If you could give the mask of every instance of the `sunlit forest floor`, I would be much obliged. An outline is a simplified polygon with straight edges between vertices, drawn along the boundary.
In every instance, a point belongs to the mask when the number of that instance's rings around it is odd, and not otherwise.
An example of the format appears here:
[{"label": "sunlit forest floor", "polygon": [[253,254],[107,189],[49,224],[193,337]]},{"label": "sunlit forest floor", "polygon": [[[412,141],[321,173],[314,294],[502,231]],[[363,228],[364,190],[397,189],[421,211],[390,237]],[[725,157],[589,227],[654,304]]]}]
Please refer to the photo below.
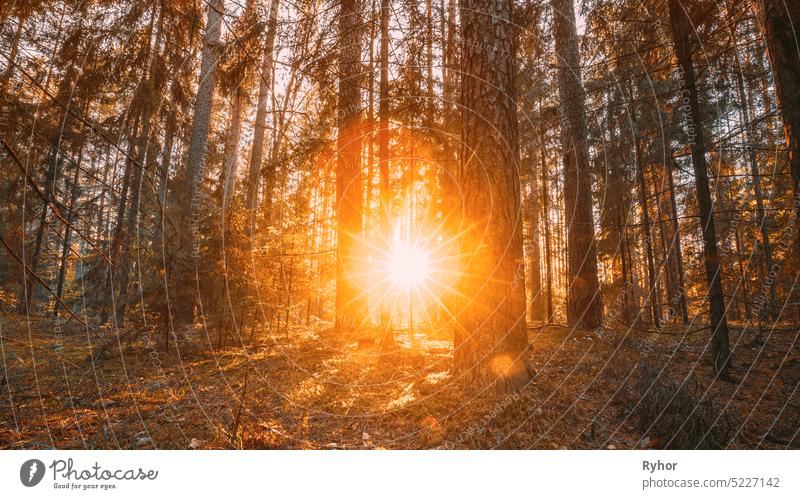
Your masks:
[{"label": "sunlit forest floor", "polygon": [[118,337],[109,330],[88,334],[78,326],[66,327],[61,339],[45,326],[27,328],[23,321],[3,320],[0,385],[0,448],[546,448],[800,448],[797,424],[800,419],[800,358],[797,329],[787,324],[770,331],[732,329],[734,356],[733,383],[714,379],[704,352],[709,332],[669,325],[658,333],[622,329],[591,333],[555,326],[530,328],[530,361],[537,374],[519,395],[504,395],[475,388],[450,374],[452,341],[418,330],[413,350],[405,330],[394,331],[401,349],[387,352],[335,334],[328,323],[299,327],[255,339],[253,346],[216,350],[216,336],[198,327],[184,335],[165,353],[163,330],[135,326]]}]

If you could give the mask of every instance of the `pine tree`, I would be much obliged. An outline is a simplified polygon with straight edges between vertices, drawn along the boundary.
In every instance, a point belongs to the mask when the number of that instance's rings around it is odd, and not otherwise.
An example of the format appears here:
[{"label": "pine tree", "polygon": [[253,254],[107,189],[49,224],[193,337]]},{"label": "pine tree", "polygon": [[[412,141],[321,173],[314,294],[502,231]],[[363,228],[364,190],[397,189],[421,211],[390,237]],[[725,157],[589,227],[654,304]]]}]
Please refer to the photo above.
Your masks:
[{"label": "pine tree", "polygon": [[714,368],[717,374],[724,379],[728,377],[732,358],[729,342],[729,336],[722,282],[722,271],[719,257],[707,168],[705,142],[694,69],[692,59],[691,20],[685,6],[678,0],[669,0],[669,15],[672,31],[675,54],[680,68],[682,87],[688,95],[689,109],[686,118],[694,173],[703,243],[703,258],[707,282],[712,334],[711,341]]},{"label": "pine tree", "polygon": [[516,282],[523,262],[515,75],[515,39],[511,1],[461,0],[461,159],[460,185],[463,196],[461,211],[464,227],[460,243],[462,267],[458,285],[459,300],[454,349],[454,366],[457,373],[480,386],[494,382],[503,390],[519,389],[527,383],[531,374],[527,361],[527,339],[524,282]]},{"label": "pine tree", "polygon": [[362,40],[362,12],[359,0],[342,0],[338,19],[339,35],[338,56],[339,86],[336,184],[337,250],[336,319],[336,331],[345,332],[359,328],[366,315],[366,304],[361,279],[362,237],[363,191],[364,190],[361,168],[362,105],[360,96],[361,66],[360,60]]},{"label": "pine tree", "polygon": [[567,321],[572,326],[588,329],[600,327],[602,319],[602,298],[599,291],[598,270],[594,236],[594,223],[592,211],[591,174],[586,139],[584,91],[581,79],[580,61],[573,0],[553,0],[554,32],[558,68],[558,86],[561,105],[561,143],[564,171],[564,187],[567,227],[568,274],[567,279]]}]

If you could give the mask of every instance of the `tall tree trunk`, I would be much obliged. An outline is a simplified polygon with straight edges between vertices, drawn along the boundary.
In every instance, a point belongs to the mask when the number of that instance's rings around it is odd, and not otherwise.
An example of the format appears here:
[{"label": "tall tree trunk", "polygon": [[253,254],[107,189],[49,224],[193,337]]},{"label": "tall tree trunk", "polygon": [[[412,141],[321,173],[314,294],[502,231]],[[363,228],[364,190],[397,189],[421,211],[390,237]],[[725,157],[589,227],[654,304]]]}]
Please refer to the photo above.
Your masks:
[{"label": "tall tree trunk", "polygon": [[445,120],[447,120],[447,113],[453,113],[455,107],[456,79],[458,71],[456,53],[458,27],[456,23],[457,9],[457,0],[447,0],[447,32],[444,53],[444,74],[443,83],[444,105],[447,110],[445,113]]},{"label": "tall tree trunk", "polygon": [[528,172],[531,188],[531,193],[528,200],[529,206],[527,217],[531,228],[530,233],[530,257],[526,265],[526,274],[529,278],[531,299],[529,317],[534,321],[542,321],[544,316],[543,295],[541,277],[541,261],[540,238],[539,221],[541,213],[539,205],[540,196],[535,157],[531,154],[528,164]]},{"label": "tall tree trunk", "polygon": [[572,326],[593,330],[601,325],[603,310],[597,272],[597,261],[595,248],[590,169],[586,139],[585,107],[573,0],[552,0],[554,15],[554,28],[555,44],[558,61],[558,85],[563,115],[561,126],[561,137],[564,172],[565,215],[568,221],[567,236],[568,264],[567,321]]},{"label": "tall tree trunk", "polygon": [[[110,147],[107,147],[105,151],[105,158],[103,162],[103,176],[101,184],[101,188],[99,198],[99,206],[97,210],[96,228],[95,233],[95,238],[99,245],[101,245],[105,242],[106,236],[104,229],[106,224],[105,213],[105,208],[106,196],[109,191],[109,168],[111,164],[110,157]],[[100,154],[99,150],[97,154]]]},{"label": "tall tree trunk", "polygon": [[680,297],[676,287],[677,282],[670,256],[671,249],[667,241],[668,236],[667,229],[664,219],[663,204],[664,185],[662,180],[661,186],[656,188],[656,215],[658,219],[658,228],[659,240],[661,252],[660,256],[661,262],[658,268],[663,270],[665,281],[666,297],[667,301],[664,314],[667,321],[671,321],[676,315],[673,308],[678,304]]},{"label": "tall tree trunk", "polygon": [[670,150],[670,156],[669,163],[665,167],[668,183],[670,206],[670,214],[672,221],[672,239],[670,244],[672,261],[676,268],[678,299],[683,325],[688,325],[690,321],[688,313],[688,308],[684,266],[682,256],[682,244],[676,199],[673,170],[676,166]]},{"label": "tall tree trunk", "polygon": [[440,50],[440,67],[442,82],[442,90],[441,94],[442,104],[442,111],[443,123],[444,121],[444,114],[447,110],[447,103],[446,99],[447,95],[447,90],[446,86],[449,78],[448,75],[449,69],[447,66],[447,49],[448,51],[447,40],[448,31],[447,24],[447,8],[445,4],[446,0],[439,0],[439,30],[440,36],[439,40]]},{"label": "tall tree trunk", "polygon": [[131,190],[131,198],[128,206],[126,226],[122,238],[122,253],[118,269],[119,275],[119,297],[116,304],[116,319],[119,326],[124,325],[128,298],[128,288],[130,277],[131,265],[130,261],[133,241],[140,245],[140,235],[138,229],[141,190],[148,145],[148,139],[150,132],[150,120],[151,110],[148,104],[144,117],[141,135],[138,146],[137,157],[127,166],[133,170]]},{"label": "tall tree trunk", "polygon": [[[735,232],[735,237],[736,259],[738,264],[740,276],[740,281],[742,288],[743,297],[745,312],[745,317],[747,321],[751,321],[751,307],[746,269],[742,263],[741,258],[743,251],[743,247],[741,233],[741,228],[737,225]],[[738,312],[738,306],[737,308],[737,314]]]},{"label": "tall tree trunk", "polygon": [[[457,60],[457,9],[456,0],[447,0],[446,14],[442,13],[445,18],[446,32],[443,36],[443,44],[442,127],[442,154],[441,167],[438,172],[439,176],[439,192],[442,221],[440,223],[443,241],[439,249],[443,257],[438,260],[437,265],[445,276],[454,276],[457,272],[457,262],[451,256],[457,252],[459,227],[461,223],[459,214],[460,194],[457,181],[458,173],[458,148],[456,144],[459,136],[459,113],[456,102],[458,73]],[[443,330],[452,331],[456,303],[457,299],[454,293],[452,278],[444,278],[439,295],[439,325]]]},{"label": "tall tree trunk", "polygon": [[[744,84],[738,46],[737,24],[734,23],[730,28],[731,32],[731,42],[734,53],[734,77],[736,82],[737,94],[739,105],[739,116],[744,132],[744,146],[750,166],[751,173],[753,180],[753,187],[762,246],[764,253],[764,262],[767,269],[773,269],[773,253],[764,206],[760,170],[754,146],[753,126],[751,112]],[[768,308],[769,315],[774,317],[778,302],[776,294],[775,283],[770,284],[770,304]],[[742,276],[744,288],[747,295],[746,277],[743,272]],[[746,303],[746,312],[749,320],[750,312],[750,304]],[[737,226],[737,245],[740,238]],[[800,29],[800,18],[796,24]]]},{"label": "tall tree trunk", "polygon": [[264,51],[259,77],[259,88],[251,154],[249,169],[246,202],[246,207],[249,212],[250,220],[247,232],[252,234],[257,204],[258,184],[263,161],[264,143],[266,128],[267,108],[272,87],[273,57],[279,9],[281,0],[271,0],[269,18]]},{"label": "tall tree trunk", "polygon": [[[18,17],[16,30],[11,42],[11,45],[7,61],[7,67],[0,77],[0,99],[5,100],[6,96],[7,87],[14,71],[19,48],[19,45],[28,16],[27,11],[23,8],[23,13]],[[0,124],[0,126],[5,126],[5,124]]]},{"label": "tall tree trunk", "polygon": [[80,190],[78,184],[83,154],[83,147],[80,147],[71,185],[71,191],[68,203],[68,208],[69,212],[67,218],[68,223],[64,228],[64,233],[56,286],[56,299],[53,309],[53,316],[54,320],[58,318],[60,307],[62,302],[65,278],[67,268],[71,237],[72,224],[75,217],[75,205]]},{"label": "tall tree trunk", "polygon": [[195,197],[201,185],[205,173],[208,137],[211,124],[211,118],[214,95],[214,82],[220,55],[220,38],[224,12],[224,0],[211,0],[208,4],[208,13],[205,33],[203,39],[202,59],[192,123],[192,132],[188,148],[187,165],[188,196],[184,199],[184,220],[190,219],[185,215],[192,215],[192,204],[197,202]]},{"label": "tall tree trunk", "polygon": [[553,293],[551,237],[550,220],[550,212],[551,208],[550,204],[548,180],[549,176],[547,164],[546,131],[545,121],[542,118],[542,108],[540,99],[539,104],[539,114],[541,123],[541,127],[539,132],[540,144],[540,160],[542,184],[542,217],[544,225],[545,264],[546,300],[546,322],[553,322]]},{"label": "tall tree trunk", "polygon": [[114,230],[109,251],[112,261],[116,262],[123,243],[126,210],[134,167],[133,164],[136,151],[136,141],[138,136],[140,123],[140,115],[138,112],[133,121],[133,126],[130,131],[126,153],[127,158],[124,165],[124,170],[119,200],[116,209],[116,213],[114,223]]},{"label": "tall tree trunk", "polygon": [[[608,132],[608,138],[603,138],[604,143],[601,155],[605,160],[607,171],[607,184],[604,189],[607,200],[603,209],[608,211],[607,220],[608,228],[611,233],[617,236],[617,245],[613,255],[619,255],[618,273],[614,276],[619,285],[619,291],[613,300],[614,304],[610,306],[609,315],[613,318],[621,318],[625,323],[630,324],[632,307],[630,301],[631,294],[630,279],[630,265],[627,248],[627,236],[625,230],[630,213],[627,195],[630,191],[625,173],[625,165],[621,152],[624,146],[622,139],[625,132],[621,129],[618,112],[625,108],[619,104],[618,99],[622,93],[618,91],[610,91],[606,97],[605,102],[606,110],[605,127]],[[606,217],[603,217],[601,211],[601,225]]]},{"label": "tall tree trunk", "polygon": [[[139,218],[142,183],[148,158],[152,161],[153,153],[150,147],[151,123],[153,115],[153,98],[160,90],[155,88],[154,74],[156,70],[157,56],[150,59],[152,47],[151,40],[156,13],[152,13],[145,52],[145,58],[148,62],[148,70],[144,76],[145,80],[141,82],[141,91],[145,101],[142,117],[142,128],[138,143],[135,161],[128,165],[134,169],[131,201],[128,208],[127,221],[122,250],[122,257],[118,270],[120,274],[119,285],[119,299],[117,303],[117,322],[119,326],[124,325],[128,298],[128,287],[130,279],[131,266],[130,259],[134,240],[139,248],[141,241],[139,230]],[[158,53],[163,25],[160,20],[155,39],[155,52]]]},{"label": "tall tree trunk", "polygon": [[[460,254],[463,262],[458,284],[459,302],[454,345],[454,371],[480,387],[494,382],[499,390],[508,391],[522,388],[532,376],[527,361],[527,335],[524,285],[514,287],[513,280],[523,262],[515,76],[515,55],[516,45],[511,0],[460,0],[462,17],[461,38],[461,187],[463,194],[461,212],[464,224],[460,242]],[[484,47],[494,47],[501,57]]]},{"label": "tall tree trunk", "polygon": [[[30,267],[32,275],[37,275],[44,238],[50,206],[50,201],[54,195],[55,186],[59,173],[62,160],[59,157],[59,150],[57,145],[50,153],[49,167],[46,180],[45,197],[41,210],[36,236],[33,246]],[[37,287],[36,281],[32,279],[28,274],[23,275],[24,283],[24,288],[19,300],[17,308],[20,314],[29,313],[32,298],[34,297]]]},{"label": "tall tree trunk", "polygon": [[433,59],[433,37],[434,16],[433,18],[432,0],[426,0],[426,57],[427,69],[426,84],[427,100],[425,108],[426,110],[426,125],[429,129],[433,128],[436,105],[434,97]]},{"label": "tall tree trunk", "polygon": [[[235,191],[235,185],[237,173],[237,162],[240,146],[244,104],[246,100],[245,90],[240,86],[235,89],[233,99],[231,106],[231,115],[227,140],[228,140],[225,154],[224,177],[224,183],[222,200],[223,216],[226,215]],[[225,226],[229,223],[226,216]]]},{"label": "tall tree trunk", "polygon": [[639,203],[642,213],[642,234],[645,244],[647,263],[648,282],[649,286],[647,302],[650,308],[652,322],[656,328],[660,328],[661,324],[661,313],[659,305],[659,291],[657,285],[658,280],[655,269],[652,243],[651,222],[647,200],[648,190],[645,178],[643,162],[641,156],[640,139],[637,125],[634,119],[632,123],[633,128],[634,154],[635,165]]},{"label": "tall tree trunk", "polygon": [[[379,134],[378,138],[379,158],[379,215],[380,243],[384,253],[388,255],[392,232],[390,223],[391,205],[391,190],[389,174],[390,165],[389,132],[389,83],[388,79],[389,71],[388,65],[389,49],[389,24],[390,4],[389,0],[381,0],[380,13],[380,47],[379,56],[380,60],[379,109]],[[383,332],[382,345],[391,348],[397,345],[392,330],[390,311],[387,297],[382,297],[380,307],[380,321]]]},{"label": "tall tree trunk", "polygon": [[179,200],[181,207],[181,222],[180,239],[181,253],[189,257],[190,264],[175,272],[178,283],[175,299],[175,317],[179,323],[187,324],[193,321],[193,312],[196,299],[194,291],[195,269],[199,241],[194,240],[196,235],[195,219],[199,193],[205,173],[208,137],[211,124],[211,118],[214,94],[214,81],[220,54],[219,44],[224,13],[224,0],[210,0],[208,4],[208,13],[203,45],[200,73],[192,123],[192,131],[188,151],[186,169],[187,195]]},{"label": "tall tree trunk", "polygon": [[[104,291],[108,293],[106,299],[110,300],[113,306],[116,291],[113,284],[116,277],[115,271],[120,268],[118,261],[120,250],[123,246],[126,210],[128,204],[131,181],[134,171],[134,166],[137,136],[138,137],[141,116],[138,111],[133,120],[133,126],[130,130],[126,154],[127,158],[125,162],[119,199],[116,206],[116,214],[114,220],[114,228],[109,247],[109,256],[116,266],[107,268],[104,278]],[[103,309],[101,323],[107,322],[108,317],[108,311]]]},{"label": "tall tree trunk", "polygon": [[366,302],[361,283],[360,272],[363,257],[361,239],[363,219],[363,181],[361,167],[361,136],[362,132],[360,90],[362,31],[361,6],[359,0],[342,0],[338,21],[339,33],[339,88],[336,184],[337,250],[337,276],[335,326],[338,332],[357,330],[366,316]]},{"label": "tall tree trunk", "polygon": [[[376,9],[375,0],[371,0],[369,15],[369,41],[368,96],[367,137],[368,142],[367,147],[367,171],[365,201],[365,208],[364,239],[371,238],[371,233],[373,225],[372,216],[373,183],[375,171],[375,86],[374,82],[375,66],[375,56],[374,43],[376,35],[376,18],[375,20]],[[371,260],[373,241],[369,241],[370,253],[367,260]],[[367,272],[371,272],[370,268]]]},{"label": "tall tree trunk", "polygon": [[154,248],[162,248],[162,235],[164,231],[165,218],[166,214],[166,204],[167,187],[175,136],[177,131],[177,122],[175,112],[169,109],[165,118],[165,138],[161,154],[161,162],[158,168],[157,188],[158,210],[157,219],[154,225],[152,244]]},{"label": "tall tree trunk", "polygon": [[[31,281],[31,276],[37,275],[41,256],[50,204],[56,197],[56,187],[62,162],[62,149],[63,131],[70,130],[74,118],[68,107],[63,116],[60,126],[53,133],[50,139],[50,163],[47,176],[42,211],[30,263],[31,274],[23,273],[24,289],[18,304],[18,310],[22,313],[28,309],[39,285],[38,280]],[[60,84],[57,98],[66,99],[72,105],[78,105],[77,101],[73,104],[74,81],[77,77],[75,64],[73,60],[68,67]],[[56,40],[60,39],[65,8],[62,9],[61,18],[58,25]],[[44,89],[48,87],[52,72],[52,64],[45,79]],[[83,26],[81,20],[79,27]],[[0,95],[1,99],[5,95]],[[23,260],[25,255],[23,250]]]},{"label": "tall tree trunk", "polygon": [[632,263],[630,257],[629,245],[626,227],[627,227],[626,218],[623,218],[621,209],[617,209],[617,215],[616,222],[619,226],[618,234],[620,239],[619,239],[621,267],[621,276],[622,280],[620,293],[622,297],[623,310],[621,312],[623,319],[628,323],[631,319],[631,313],[633,308],[632,303],[634,297],[634,290],[632,284]]},{"label": "tall tree trunk", "polygon": [[680,0],[669,0],[669,13],[676,55],[682,77],[683,91],[689,101],[689,112],[686,117],[698,202],[698,209],[703,237],[704,259],[708,289],[712,335],[711,344],[715,371],[720,377],[727,378],[732,358],[729,343],[729,332],[725,312],[725,305],[720,264],[707,169],[705,144],[692,58],[692,45],[691,41],[692,23]]},{"label": "tall tree trunk", "polygon": [[[240,150],[243,116],[247,111],[246,107],[249,97],[249,66],[245,65],[241,71],[239,80],[234,90],[231,105],[229,129],[225,146],[225,151],[223,175],[222,211],[223,217],[223,231],[227,232],[230,218],[225,216],[235,193],[236,181],[238,173],[238,158]],[[255,5],[255,0],[247,0],[242,17],[246,22],[238,36],[246,36],[253,27],[250,23]]]},{"label": "tall tree trunk", "polygon": [[[783,127],[792,177],[793,192],[796,199],[800,194],[800,36],[800,2],[789,0],[757,0],[764,35],[766,40],[767,50],[774,77],[775,94],[783,122]],[[796,216],[800,222],[800,203],[795,203],[793,207]],[[795,239],[796,251],[800,251],[800,236]]]}]

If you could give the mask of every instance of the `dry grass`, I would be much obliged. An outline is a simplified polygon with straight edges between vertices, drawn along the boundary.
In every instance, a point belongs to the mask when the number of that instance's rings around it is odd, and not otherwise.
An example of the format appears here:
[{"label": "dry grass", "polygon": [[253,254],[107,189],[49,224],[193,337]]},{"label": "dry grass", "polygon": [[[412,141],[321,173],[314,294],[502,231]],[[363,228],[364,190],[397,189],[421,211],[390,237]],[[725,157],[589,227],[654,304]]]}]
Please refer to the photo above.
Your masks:
[{"label": "dry grass", "polygon": [[[715,380],[702,353],[708,340],[702,332],[683,338],[677,325],[659,334],[607,330],[597,334],[557,327],[530,330],[530,361],[537,375],[520,394],[504,395],[467,386],[450,375],[451,342],[419,333],[415,351],[405,342],[398,351],[384,352],[377,347],[362,348],[351,338],[338,336],[322,323],[313,328],[292,327],[286,335],[258,337],[258,344],[214,351],[214,336],[199,329],[186,331],[179,350],[163,351],[163,333],[147,328],[119,343],[110,330],[89,334],[78,328],[66,331],[60,348],[44,324],[33,327],[30,339],[26,328],[7,320],[3,325],[5,369],[0,374],[0,448],[629,448],[652,447],[689,448],[798,448],[800,359],[794,329],[763,335],[756,342],[752,333],[733,332],[736,384]],[[103,355],[92,360],[99,344],[107,345]],[[404,331],[398,331],[398,340],[406,340]]]}]

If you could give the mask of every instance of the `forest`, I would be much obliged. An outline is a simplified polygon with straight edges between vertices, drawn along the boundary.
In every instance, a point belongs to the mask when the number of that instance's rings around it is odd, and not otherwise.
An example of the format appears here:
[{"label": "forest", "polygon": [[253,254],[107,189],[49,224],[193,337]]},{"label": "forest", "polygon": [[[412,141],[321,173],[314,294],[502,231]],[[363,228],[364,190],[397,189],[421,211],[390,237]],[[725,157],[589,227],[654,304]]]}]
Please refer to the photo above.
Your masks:
[{"label": "forest", "polygon": [[800,434],[800,1],[771,0],[4,0],[0,10],[0,449],[799,449]]}]

